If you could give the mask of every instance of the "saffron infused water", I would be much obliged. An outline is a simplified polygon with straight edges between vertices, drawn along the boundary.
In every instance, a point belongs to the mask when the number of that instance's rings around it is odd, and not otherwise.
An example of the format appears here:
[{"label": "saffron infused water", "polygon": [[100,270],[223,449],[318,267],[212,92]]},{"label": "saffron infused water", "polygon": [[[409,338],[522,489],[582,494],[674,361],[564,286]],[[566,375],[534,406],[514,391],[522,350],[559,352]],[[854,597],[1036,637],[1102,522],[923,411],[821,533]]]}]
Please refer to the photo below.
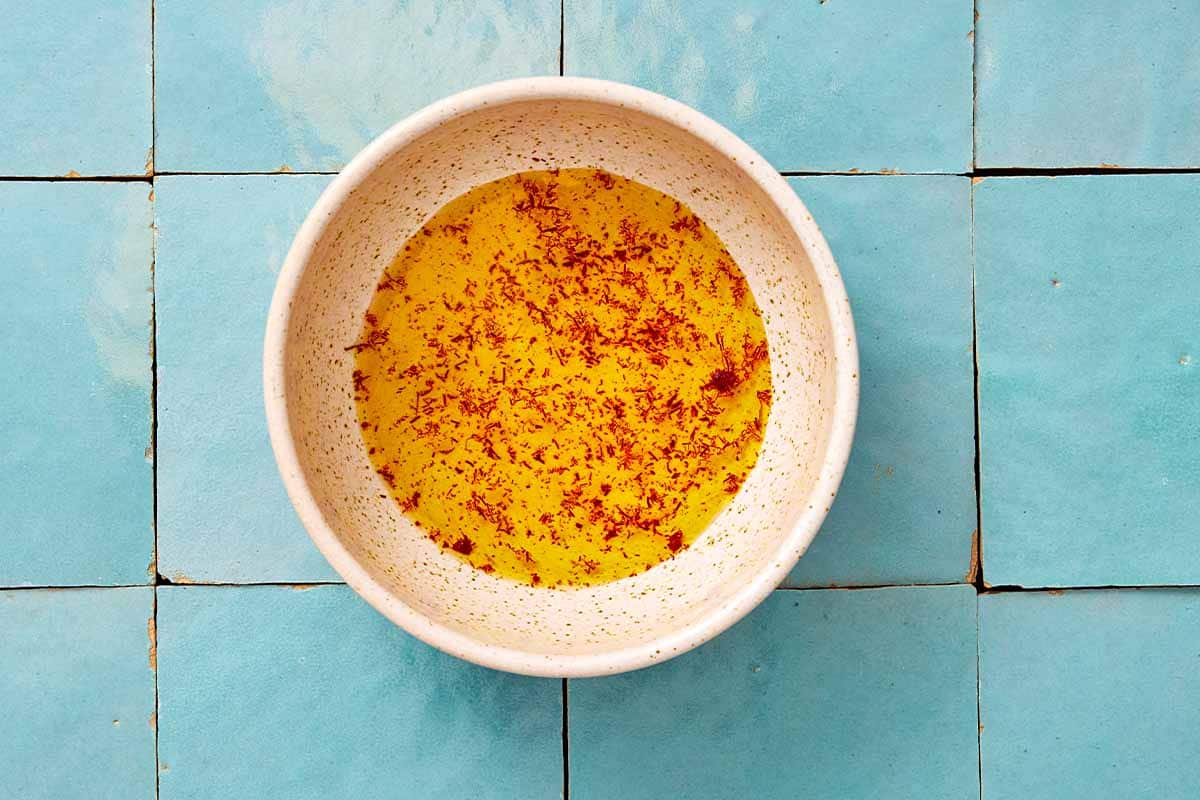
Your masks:
[{"label": "saffron infused water", "polygon": [[373,465],[401,509],[441,547],[479,570],[542,587],[591,586],[639,573],[687,548],[736,493],[757,458],[772,398],[770,366],[762,317],[743,275],[719,238],[684,204],[647,186],[595,168],[523,172],[478,186],[444,206],[408,241],[381,277],[354,350],[354,392],[361,433]]}]

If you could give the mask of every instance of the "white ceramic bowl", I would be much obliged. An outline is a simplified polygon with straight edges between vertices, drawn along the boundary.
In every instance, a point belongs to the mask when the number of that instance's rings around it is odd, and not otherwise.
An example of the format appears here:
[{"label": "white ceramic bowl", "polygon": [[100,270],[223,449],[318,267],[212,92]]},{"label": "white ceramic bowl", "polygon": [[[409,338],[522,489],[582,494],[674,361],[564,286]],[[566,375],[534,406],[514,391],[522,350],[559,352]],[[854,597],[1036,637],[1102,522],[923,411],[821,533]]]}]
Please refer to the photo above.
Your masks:
[{"label": "white ceramic bowl", "polygon": [[[281,272],[271,307],[264,349],[264,392],[272,445],[289,495],[314,542],[349,585],[394,622],[431,645],[473,662],[507,671],[546,676],[586,676],[622,672],[665,660],[712,638],[749,612],[782,580],[813,539],[832,502],[849,454],[857,410],[858,360],[850,308],[837,268],[817,225],[780,175],[745,143],[703,114],[666,97],[622,84],[577,78],[533,78],[490,84],[439,101],[391,128],[362,151],[326,189],[298,232]],[[478,184],[519,171],[555,167],[597,167],[641,181],[685,202],[722,238],[744,272],[764,317],[775,393],[758,462],[732,502],[691,547],[643,574],[596,587],[565,590],[535,588],[483,573],[444,553],[398,510],[370,465],[356,422],[348,344],[355,342],[379,275],[411,234],[442,205]]]}]

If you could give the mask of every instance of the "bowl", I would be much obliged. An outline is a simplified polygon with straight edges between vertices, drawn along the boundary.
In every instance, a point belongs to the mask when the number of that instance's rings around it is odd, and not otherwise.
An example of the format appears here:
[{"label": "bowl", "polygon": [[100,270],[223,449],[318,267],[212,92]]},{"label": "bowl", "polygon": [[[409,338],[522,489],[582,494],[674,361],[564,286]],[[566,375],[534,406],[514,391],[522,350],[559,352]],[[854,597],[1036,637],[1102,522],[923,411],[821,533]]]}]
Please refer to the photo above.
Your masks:
[{"label": "bowl", "polygon": [[[552,77],[506,81],[471,89],[433,104],[387,130],[355,157],[320,197],[297,234],[278,278],[264,344],[264,393],[271,443],[290,498],[314,543],[353,589],[405,631],[448,653],[488,667],[532,675],[570,677],[618,673],[666,660],[708,640],[744,616],[781,582],[811,542],[834,499],[851,447],[858,397],[858,359],[850,307],[834,260],[816,224],[780,174],[738,137],[694,109],[655,93],[609,81]],[[598,167],[639,181],[684,201],[720,236],[742,269],[763,315],[770,354],[774,396],[757,463],[732,501],[689,548],[638,576],[588,588],[552,589],[533,587],[484,573],[443,552],[400,511],[373,469],[360,436],[352,390],[353,355],[343,348],[355,341],[378,279],[405,241],[443,204],[481,183],[527,169]]]}]

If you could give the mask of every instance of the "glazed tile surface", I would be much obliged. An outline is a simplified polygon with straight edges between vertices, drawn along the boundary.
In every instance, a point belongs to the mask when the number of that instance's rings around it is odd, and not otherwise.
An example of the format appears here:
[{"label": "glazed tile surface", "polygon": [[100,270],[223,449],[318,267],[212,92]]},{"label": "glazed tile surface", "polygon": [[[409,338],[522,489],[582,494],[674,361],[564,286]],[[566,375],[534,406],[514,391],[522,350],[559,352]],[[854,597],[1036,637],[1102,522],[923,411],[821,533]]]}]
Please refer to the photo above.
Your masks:
[{"label": "glazed tile surface", "polygon": [[733,4],[711,1],[676,4],[654,0],[565,0],[565,74],[611,79],[634,84],[675,97],[714,117],[750,143],[779,170],[841,171],[964,172],[971,160],[971,115],[972,5],[954,0],[918,0],[901,4],[887,0],[778,3],[761,0]]},{"label": "glazed tile surface", "polygon": [[326,176],[180,176],[160,179],[156,186],[157,249],[156,282],[158,405],[158,512],[159,572],[174,582],[234,582],[331,580],[337,577],[299,525],[280,481],[266,431],[261,384],[262,338],[270,296],[292,234],[329,180]]},{"label": "glazed tile surface", "polygon": [[1200,205],[1200,174],[987,179],[974,188],[981,435],[981,494],[984,578],[991,584],[1035,587],[1200,584],[1200,539],[1196,535],[1197,501],[1200,491],[1200,268],[1195,257],[1200,245],[1194,210]]},{"label": "glazed tile surface", "polygon": [[152,244],[150,186],[143,183],[67,183],[4,182],[0,184],[0,235],[3,239],[0,290],[7,309],[0,319],[0,396],[4,397],[0,423],[0,479],[4,486],[0,512],[0,586],[152,583],[154,554],[151,398],[151,268]]},{"label": "glazed tile surface", "polygon": [[980,597],[980,671],[983,796],[995,800],[1043,800],[1092,797],[1148,797],[1176,800],[1195,797],[1200,781],[1195,698],[1200,692],[1200,593],[1193,589],[1122,590],[1011,594]]},{"label": "glazed tile surface", "polygon": [[947,583],[963,581],[971,567],[971,535],[975,528],[974,445],[969,180],[955,176],[840,176],[791,179],[792,186],[818,221],[834,253],[851,299],[859,345],[861,400],[854,449],[835,504],[813,543],[785,585],[806,586]]},{"label": "glazed tile surface", "polygon": [[150,586],[137,588],[0,591],[0,707],[4,714],[5,735],[0,736],[0,795],[8,798],[57,798],[61,800],[152,800],[155,796],[155,682],[152,632],[154,591]]},{"label": "glazed tile surface", "polygon": [[561,681],[520,677],[476,667],[443,654],[411,638],[367,606],[347,586],[319,586],[301,591],[288,587],[169,587],[159,590],[160,789],[164,800],[217,797],[362,798],[558,798],[561,785]]},{"label": "glazed tile surface", "polygon": [[[216,0],[77,0],[6,7],[0,56],[0,300],[0,709],[0,797],[61,800],[241,797],[599,798],[1045,798],[1198,796],[1200,501],[1200,175],[1134,172],[1200,170],[1200,5],[1004,0],[800,0],[796,3],[557,0]],[[498,674],[446,656],[403,633],[360,600],[312,546],[285,495],[267,439],[262,400],[262,336],[276,274],[299,225],[331,176],[235,173],[334,172],[381,131],[434,99],[490,80],[557,73],[628,81],[678,98],[727,125],[785,173],[874,173],[790,177],[838,259],[857,322],[862,394],[856,441],[844,482],[823,530],[785,583],[741,623],[695,651],[638,673],[568,682]]]},{"label": "glazed tile surface", "polygon": [[483,3],[379,0],[223,0],[200,4],[184,0],[156,0],[156,85],[157,159],[160,170],[213,171],[337,170],[374,137],[428,103],[471,86],[504,78],[557,73],[560,9],[552,0],[487,0]]},{"label": "glazed tile surface", "polygon": [[147,175],[151,172],[152,107],[151,94],[151,4],[146,0],[69,0],[51,3],[5,3],[3,15],[4,46],[0,48],[0,94],[4,99],[4,109],[0,116],[0,175],[62,176]]},{"label": "glazed tile surface", "polygon": [[1148,5],[1112,0],[1042,3],[1031,0],[981,0],[978,5],[976,72],[977,86],[976,159],[978,167],[1200,167],[1200,128],[1196,124],[1200,93],[1200,52],[1195,45],[1195,33],[1200,24],[1200,3],[1183,2]]},{"label": "glazed tile surface", "polygon": [[659,667],[611,678],[570,681],[569,693],[570,773],[572,798],[706,798],[811,796],[845,798],[963,798],[977,796],[975,689],[976,597],[970,586],[776,592],[749,617],[711,643]]}]

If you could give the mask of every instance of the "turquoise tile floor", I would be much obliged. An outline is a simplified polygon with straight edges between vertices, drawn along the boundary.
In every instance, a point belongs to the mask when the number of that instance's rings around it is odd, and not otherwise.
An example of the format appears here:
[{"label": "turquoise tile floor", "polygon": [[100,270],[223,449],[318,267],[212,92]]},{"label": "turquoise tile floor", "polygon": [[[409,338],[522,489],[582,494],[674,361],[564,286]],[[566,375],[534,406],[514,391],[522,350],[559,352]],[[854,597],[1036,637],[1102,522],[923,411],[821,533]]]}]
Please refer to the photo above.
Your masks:
[{"label": "turquoise tile floor", "polygon": [[[74,0],[9,8],[0,65],[0,298],[0,437],[0,798],[790,798],[1195,798],[1200,793],[1200,388],[1200,55],[1197,6],[1002,0],[824,0],[673,3],[668,0],[217,0]],[[260,344],[270,291],[294,230],[333,173],[384,127],[443,94],[498,78],[559,73],[618,78],[682,98],[734,129],[783,171],[824,230],[844,274],[861,338],[862,407],[854,452],[836,504],[815,543],[779,590],[744,621],[706,646],[660,666],[614,678],[562,681],[499,674],[443,656],[384,621],[341,582],[305,537],[277,478],[261,412]]]}]

